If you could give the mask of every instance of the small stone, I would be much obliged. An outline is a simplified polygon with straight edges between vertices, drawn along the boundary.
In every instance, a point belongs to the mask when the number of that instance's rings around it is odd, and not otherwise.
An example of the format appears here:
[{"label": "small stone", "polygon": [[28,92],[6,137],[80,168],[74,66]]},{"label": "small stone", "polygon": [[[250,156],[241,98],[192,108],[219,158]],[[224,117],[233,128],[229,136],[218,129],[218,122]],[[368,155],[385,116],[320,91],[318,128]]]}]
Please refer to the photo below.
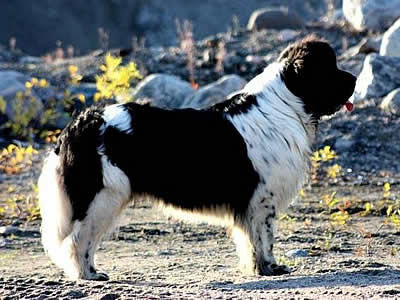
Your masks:
[{"label": "small stone", "polygon": [[14,226],[1,226],[0,229],[0,234],[1,234],[5,236],[9,235],[16,234],[20,233],[21,231],[20,229]]},{"label": "small stone", "polygon": [[308,251],[301,249],[292,249],[294,250],[290,250],[285,253],[285,256],[292,258],[304,257],[308,257]]},{"label": "small stone", "polygon": [[19,59],[19,63],[24,64],[39,64],[43,62],[41,58],[40,57],[30,56],[23,56]]},{"label": "small stone", "polygon": [[81,298],[85,297],[85,294],[82,292],[78,290],[74,291],[73,289],[72,291],[70,291],[64,294],[65,297],[72,298]]},{"label": "small stone", "polygon": [[400,115],[400,88],[399,88],[397,89],[396,89],[391,92],[384,98],[379,107],[384,111],[389,112],[392,114],[396,115]]},{"label": "small stone", "polygon": [[2,237],[0,237],[0,248],[4,248],[8,246],[7,245],[9,244],[9,241],[6,239]]},{"label": "small stone", "polygon": [[106,294],[102,296],[98,299],[101,300],[114,300],[119,298],[119,295],[115,294]]}]

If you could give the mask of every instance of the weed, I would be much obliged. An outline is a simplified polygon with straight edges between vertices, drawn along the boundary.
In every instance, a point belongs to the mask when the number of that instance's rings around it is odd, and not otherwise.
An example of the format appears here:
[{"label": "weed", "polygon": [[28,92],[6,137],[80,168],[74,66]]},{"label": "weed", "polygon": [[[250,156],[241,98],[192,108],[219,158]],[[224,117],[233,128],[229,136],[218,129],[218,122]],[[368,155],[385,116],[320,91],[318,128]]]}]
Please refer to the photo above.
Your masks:
[{"label": "weed", "polygon": [[27,169],[32,165],[32,156],[37,155],[38,151],[31,146],[25,147],[19,147],[11,143],[7,148],[2,149],[0,153],[0,171],[9,174],[18,174]]},{"label": "weed", "polygon": [[[25,91],[16,92],[16,98],[14,101],[10,101],[13,114],[13,119],[2,125],[1,129],[8,129],[12,136],[28,140],[32,140],[39,131],[39,128],[45,124],[57,118],[54,109],[48,108],[42,112],[42,106],[38,99],[33,96],[33,89],[43,89],[48,88],[49,84],[46,79],[39,79],[34,77],[25,83]],[[0,98],[0,110],[3,114],[6,110],[7,104],[3,98]]]},{"label": "weed", "polygon": [[43,131],[40,135],[40,138],[44,140],[47,143],[56,143],[57,139],[57,138],[61,132],[61,130],[59,129],[52,131],[51,130],[47,130]]},{"label": "weed", "polygon": [[385,223],[387,224],[391,224],[398,230],[400,230],[400,199],[398,199],[392,200],[391,186],[389,183],[385,183],[383,187],[383,195],[382,193],[383,199],[380,201],[388,204],[386,211],[386,216]]},{"label": "weed", "polygon": [[300,263],[299,259],[294,258],[292,259],[288,258],[284,256],[280,256],[278,257],[277,258],[277,263],[281,265],[285,265],[291,267],[297,267]]},{"label": "weed", "polygon": [[108,49],[109,43],[109,32],[106,31],[103,27],[99,27],[98,30],[98,38],[100,46],[103,50],[104,51],[106,51]]},{"label": "weed", "polygon": [[336,182],[338,178],[341,174],[342,169],[340,165],[336,163],[332,165],[332,163],[339,157],[334,150],[332,150],[330,146],[326,146],[321,149],[315,151],[311,157],[312,167],[311,178],[313,184],[320,182],[320,177],[323,177],[325,175],[334,182]]},{"label": "weed", "polygon": [[119,97],[122,101],[127,102],[132,100],[129,90],[130,88],[130,84],[133,79],[141,79],[142,77],[136,67],[136,63],[132,62],[125,66],[121,66],[122,58],[120,57],[114,57],[110,54],[105,55],[105,63],[99,68],[103,71],[103,75],[96,76],[96,83],[97,91],[94,96],[94,101],[96,102],[102,99],[110,99],[113,97]]},{"label": "weed", "polygon": [[220,74],[223,74],[224,70],[224,67],[223,62],[227,54],[226,46],[224,41],[219,41],[217,46],[217,50],[215,58],[216,58],[216,62],[215,71]]},{"label": "weed", "polygon": [[9,40],[9,48],[12,53],[16,52],[17,48],[16,47],[16,42],[17,42],[15,37],[11,37]]},{"label": "weed", "polygon": [[179,20],[180,19],[176,19],[176,26],[179,39],[180,43],[180,48],[187,56],[187,68],[189,72],[189,79],[191,84],[194,89],[198,89],[198,85],[195,81],[194,71],[195,69],[196,46],[193,35],[193,25],[188,20],[184,20],[182,25]]},{"label": "weed", "polygon": [[144,51],[145,49],[146,40],[145,37],[141,37],[140,40],[139,40],[137,36],[133,36],[131,42],[132,52],[135,53],[139,53]]},{"label": "weed", "polygon": [[68,68],[69,75],[70,79],[70,83],[74,85],[76,85],[81,81],[82,77],[83,76],[78,73],[78,67],[75,65],[70,65]]},{"label": "weed", "polygon": [[322,241],[318,241],[317,243],[317,247],[322,250],[329,251],[333,248],[336,241],[335,236],[336,235],[332,232],[325,232],[325,235]]},{"label": "weed", "polygon": [[6,200],[4,205],[0,207],[0,216],[6,216],[9,218],[16,218],[25,220],[26,222],[30,222],[36,220],[40,218],[40,212],[38,196],[38,190],[37,185],[32,185],[31,188],[33,193],[32,195],[24,196],[25,195],[15,193],[15,190],[10,192],[10,197]]}]

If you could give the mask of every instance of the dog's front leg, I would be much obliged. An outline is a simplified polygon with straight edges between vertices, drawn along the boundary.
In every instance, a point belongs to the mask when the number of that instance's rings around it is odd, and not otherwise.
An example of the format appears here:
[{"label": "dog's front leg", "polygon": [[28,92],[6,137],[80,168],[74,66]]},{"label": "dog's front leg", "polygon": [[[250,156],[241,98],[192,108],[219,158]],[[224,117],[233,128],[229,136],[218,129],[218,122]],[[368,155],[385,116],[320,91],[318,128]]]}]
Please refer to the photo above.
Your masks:
[{"label": "dog's front leg", "polygon": [[274,232],[274,227],[276,214],[274,205],[271,204],[271,199],[264,198],[257,201],[253,199],[249,206],[247,213],[243,221],[241,226],[235,226],[233,232],[233,236],[236,243],[239,256],[241,269],[245,273],[270,276],[271,275],[281,275],[291,272],[287,266],[277,264],[273,254]]}]

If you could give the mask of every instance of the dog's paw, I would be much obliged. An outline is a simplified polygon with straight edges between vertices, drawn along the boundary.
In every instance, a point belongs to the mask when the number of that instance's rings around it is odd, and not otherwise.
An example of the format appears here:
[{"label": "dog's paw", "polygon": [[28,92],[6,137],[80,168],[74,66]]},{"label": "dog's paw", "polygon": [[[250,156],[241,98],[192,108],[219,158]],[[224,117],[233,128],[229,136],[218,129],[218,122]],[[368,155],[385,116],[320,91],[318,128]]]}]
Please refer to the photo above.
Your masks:
[{"label": "dog's paw", "polygon": [[91,272],[84,277],[83,279],[87,280],[100,281],[107,281],[109,280],[109,276],[105,273],[101,272],[98,272],[94,271],[96,272]]},{"label": "dog's paw", "polygon": [[267,276],[277,276],[281,275],[288,274],[291,272],[290,268],[284,265],[278,265],[274,263],[270,263],[265,261],[261,263],[256,267],[256,272],[258,275]]},{"label": "dog's paw", "polygon": [[97,273],[91,273],[84,278],[82,278],[86,280],[101,281],[107,281],[109,280],[109,276],[105,273],[99,272],[95,272]]}]

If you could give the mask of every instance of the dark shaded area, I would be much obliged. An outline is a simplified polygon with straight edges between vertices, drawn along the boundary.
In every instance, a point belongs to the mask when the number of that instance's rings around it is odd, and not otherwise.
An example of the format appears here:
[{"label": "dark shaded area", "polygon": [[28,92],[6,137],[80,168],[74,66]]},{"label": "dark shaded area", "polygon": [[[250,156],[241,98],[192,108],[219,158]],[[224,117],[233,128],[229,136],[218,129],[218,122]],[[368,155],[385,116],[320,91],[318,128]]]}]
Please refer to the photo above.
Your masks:
[{"label": "dark shaded area", "polygon": [[86,0],[30,1],[18,0],[12,1],[0,0],[0,43],[8,45],[10,37],[15,37],[17,47],[32,55],[41,55],[55,49],[57,41],[61,41],[65,47],[71,45],[82,54],[102,46],[99,41],[98,28],[103,27],[109,36],[108,47],[125,47],[130,45],[132,37],[136,36],[140,37],[145,36],[148,45],[168,45],[175,44],[177,39],[175,19],[187,19],[193,22],[195,38],[200,38],[226,30],[232,23],[232,17],[236,15],[241,25],[245,26],[251,13],[256,9],[268,6],[286,6],[307,20],[317,19],[323,12],[325,5],[325,1],[269,0],[219,0],[197,1],[169,0],[167,6],[165,0],[137,0],[133,1],[121,0]]}]

